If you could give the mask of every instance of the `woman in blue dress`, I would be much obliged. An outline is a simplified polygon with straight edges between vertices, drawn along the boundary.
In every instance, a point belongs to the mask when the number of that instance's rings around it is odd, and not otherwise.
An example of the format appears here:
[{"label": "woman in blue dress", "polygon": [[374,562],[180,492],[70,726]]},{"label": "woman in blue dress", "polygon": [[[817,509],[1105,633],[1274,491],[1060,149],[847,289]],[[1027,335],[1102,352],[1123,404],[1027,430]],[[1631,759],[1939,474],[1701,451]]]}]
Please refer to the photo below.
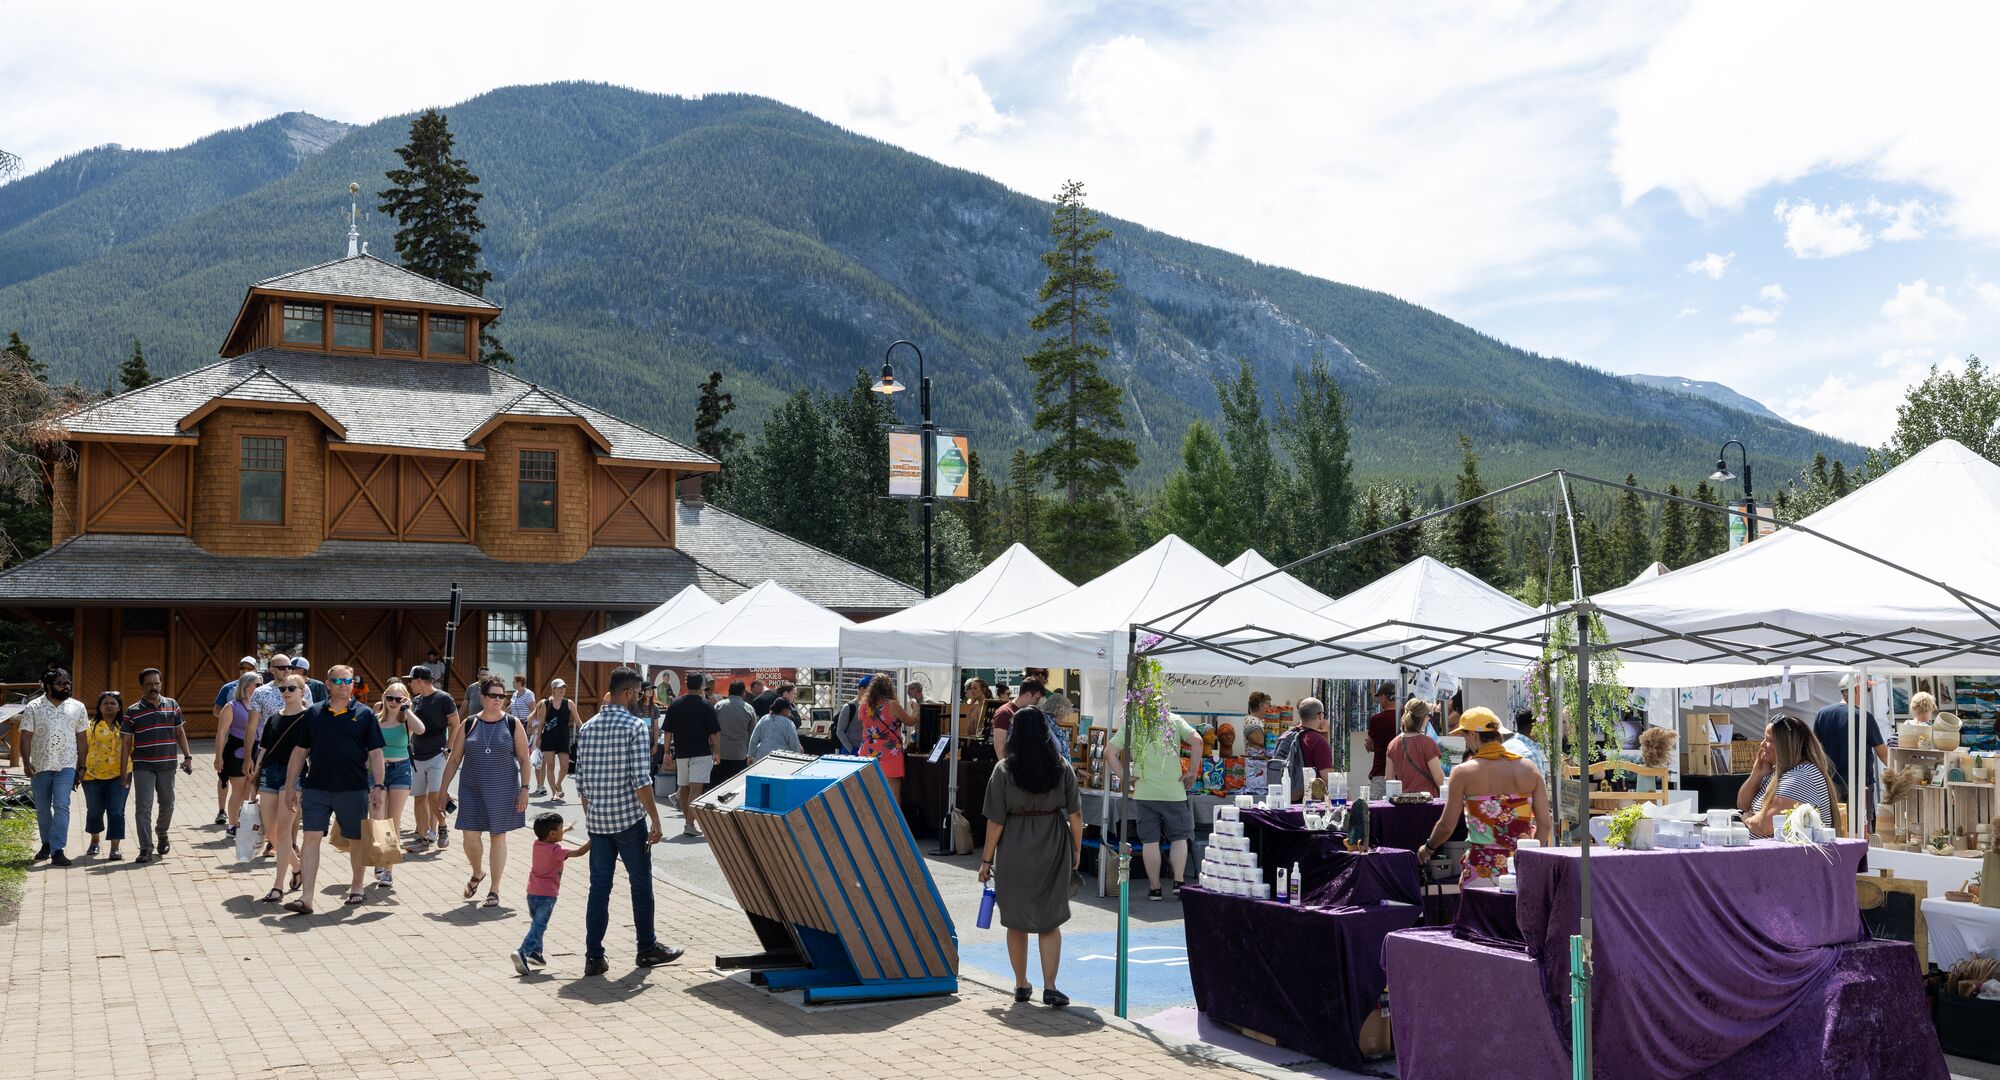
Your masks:
[{"label": "woman in blue dress", "polygon": [[487,877],[484,865],[484,848],[490,843],[491,879],[483,906],[496,908],[507,855],[506,834],[524,827],[530,789],[530,755],[525,727],[507,708],[511,696],[504,681],[488,676],[478,686],[482,709],[466,726],[464,737],[447,758],[441,788],[448,791],[454,775],[460,777],[457,826],[473,873],[462,896],[472,900]]}]

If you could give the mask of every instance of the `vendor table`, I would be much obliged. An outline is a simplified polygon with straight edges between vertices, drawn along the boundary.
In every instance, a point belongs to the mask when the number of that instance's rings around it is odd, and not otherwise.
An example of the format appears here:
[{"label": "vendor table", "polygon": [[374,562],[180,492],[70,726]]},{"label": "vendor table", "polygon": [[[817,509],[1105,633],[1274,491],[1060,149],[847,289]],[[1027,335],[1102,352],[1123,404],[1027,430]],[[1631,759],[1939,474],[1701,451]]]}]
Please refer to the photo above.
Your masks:
[{"label": "vendor table", "polygon": [[[1640,852],[1596,848],[1592,857],[1594,952],[1593,1010],[1594,1052],[1600,1062],[1616,1062],[1620,1078],[1770,1075],[1767,1068],[1789,1077],[1944,1077],[1908,943],[1865,941],[1853,881],[1864,845],[1850,840],[1815,848],[1764,841],[1746,847]],[[1532,964],[1545,1009],[1544,1031],[1560,1045],[1568,1044],[1569,940],[1579,927],[1579,850],[1562,848],[1525,850],[1516,855],[1515,916],[1523,961]],[[1510,950],[1452,938],[1399,952],[1392,937],[1389,964],[1396,1000],[1413,1006],[1394,1010],[1399,1048],[1405,1046],[1404,1015],[1413,1012],[1408,1038],[1419,1043],[1442,1022],[1420,990],[1430,974],[1413,966],[1451,963],[1451,957],[1414,953],[1453,948],[1491,981],[1460,985],[1461,995],[1495,1001],[1517,991],[1524,968],[1499,964],[1493,957]],[[1504,899],[1462,893],[1460,934],[1503,938],[1507,927],[1487,907]],[[1473,1075],[1413,1047],[1416,1062],[1404,1062],[1404,1080]],[[1419,992],[1406,997],[1405,970]]]},{"label": "vendor table", "polygon": [[2000,959],[2000,909],[1984,907],[1975,902],[1952,901],[1941,898],[1926,898],[1921,905],[1927,925],[1930,961],[1939,968],[1948,969],[1956,962],[1975,956]]},{"label": "vendor table", "polygon": [[[1118,804],[1121,796],[1119,792],[1106,793],[1097,789],[1085,789],[1080,792],[1085,824],[1096,825],[1115,817],[1115,811],[1106,811],[1105,804],[1107,798],[1114,809]],[[1208,828],[1212,823],[1214,808],[1226,801],[1233,802],[1222,797],[1202,794],[1190,794],[1196,828]],[[1137,809],[1128,804],[1127,822],[1137,822]]]},{"label": "vendor table", "polygon": [[814,736],[801,733],[800,740],[802,752],[817,755],[837,754],[840,750],[837,740],[829,737]]},{"label": "vendor table", "polygon": [[1262,1035],[1335,1066],[1354,1068],[1363,1063],[1357,1039],[1369,1011],[1377,1006],[1386,981],[1381,959],[1383,942],[1391,932],[1414,926],[1419,909],[1406,904],[1333,907],[1291,906],[1270,901],[1218,894],[1191,886],[1181,891],[1190,977],[1198,1007],[1207,1017]]},{"label": "vendor table", "polygon": [[1250,807],[1240,813],[1252,851],[1258,855],[1265,882],[1275,887],[1277,869],[1298,866],[1303,879],[1306,903],[1318,906],[1369,905],[1388,899],[1413,904],[1422,903],[1420,870],[1413,851],[1382,846],[1362,857],[1346,850],[1344,833],[1304,828],[1304,812],[1298,808],[1267,809]]},{"label": "vendor table", "polygon": [[[906,754],[901,803],[913,834],[922,837],[936,836],[939,826],[946,816],[949,793],[949,757],[931,763],[927,758]],[[985,820],[982,811],[988,782],[994,767],[994,762],[960,760],[957,806],[971,823],[973,851],[979,850],[984,841]]]}]

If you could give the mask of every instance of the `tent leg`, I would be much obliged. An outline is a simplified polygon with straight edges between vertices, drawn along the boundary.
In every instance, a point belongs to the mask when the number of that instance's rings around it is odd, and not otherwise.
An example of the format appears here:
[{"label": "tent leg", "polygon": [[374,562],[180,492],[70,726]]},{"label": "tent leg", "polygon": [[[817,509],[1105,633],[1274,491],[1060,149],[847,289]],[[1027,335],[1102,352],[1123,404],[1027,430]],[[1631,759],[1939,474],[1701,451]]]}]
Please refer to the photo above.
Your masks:
[{"label": "tent leg", "polygon": [[[1123,724],[1124,748],[1123,760],[1127,763],[1127,782],[1121,785],[1117,816],[1119,834],[1118,857],[1119,911],[1116,958],[1115,1013],[1121,1019],[1129,1017],[1128,975],[1129,971],[1130,870],[1130,857],[1124,838],[1127,804],[1132,786],[1131,753],[1133,719],[1128,708]],[[1131,627],[1128,631],[1127,662],[1127,693],[1135,690],[1137,667],[1137,629]]]},{"label": "tent leg", "polygon": [[[957,806],[960,753],[959,724],[962,693],[958,692],[956,682],[958,670],[955,656],[950,673],[953,684],[953,703],[949,736],[948,795],[944,817],[940,827],[939,847],[933,854],[946,855],[957,855],[953,833],[953,812]],[[973,844],[976,849],[983,842],[983,838],[972,837]]]}]

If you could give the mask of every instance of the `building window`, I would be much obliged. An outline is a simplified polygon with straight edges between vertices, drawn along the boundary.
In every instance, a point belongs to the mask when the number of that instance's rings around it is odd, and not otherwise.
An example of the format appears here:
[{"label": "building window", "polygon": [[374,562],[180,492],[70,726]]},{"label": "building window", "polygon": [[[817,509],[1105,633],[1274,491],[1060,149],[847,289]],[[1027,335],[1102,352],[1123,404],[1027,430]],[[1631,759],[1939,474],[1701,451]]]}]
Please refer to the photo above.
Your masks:
[{"label": "building window", "polygon": [[420,317],[416,312],[385,310],[382,314],[382,349],[386,351],[415,353],[419,351]]},{"label": "building window", "polygon": [[374,346],[373,333],[374,312],[369,308],[336,306],[333,310],[333,345],[338,349],[372,350]]},{"label": "building window", "polygon": [[242,438],[239,478],[239,520],[244,522],[282,523],[284,519],[285,440],[281,437],[246,437]]},{"label": "building window", "polygon": [[556,525],[557,473],[557,452],[544,450],[521,450],[520,455],[518,493],[518,526],[524,529],[554,529]]},{"label": "building window", "polygon": [[429,316],[429,350],[432,355],[455,356],[466,356],[466,321],[465,317],[433,314]]},{"label": "building window", "polygon": [[510,684],[514,674],[528,675],[529,632],[527,615],[522,612],[493,611],[487,614],[486,666],[494,676]]},{"label": "building window", "polygon": [[323,305],[288,304],[283,304],[283,320],[282,341],[287,344],[299,344],[319,348],[325,345],[324,330],[325,310]]},{"label": "building window", "polygon": [[305,614],[302,610],[258,610],[256,614],[256,642],[255,655],[262,661],[276,653],[295,654],[304,648]]}]

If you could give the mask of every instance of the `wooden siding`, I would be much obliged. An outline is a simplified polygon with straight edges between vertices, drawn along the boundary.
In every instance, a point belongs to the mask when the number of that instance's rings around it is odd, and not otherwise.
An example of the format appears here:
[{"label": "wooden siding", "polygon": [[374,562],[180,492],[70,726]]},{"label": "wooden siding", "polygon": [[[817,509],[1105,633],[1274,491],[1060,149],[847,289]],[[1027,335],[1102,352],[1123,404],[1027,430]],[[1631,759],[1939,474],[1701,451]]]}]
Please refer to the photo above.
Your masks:
[{"label": "wooden siding", "polygon": [[400,539],[400,515],[398,493],[399,459],[396,455],[336,452],[327,456],[327,537],[332,538],[368,540]]},{"label": "wooden siding", "polygon": [[472,505],[474,464],[471,460],[339,450],[328,454],[327,479],[327,537],[340,539],[469,542],[472,538]]},{"label": "wooden siding", "polygon": [[79,532],[187,535],[190,526],[191,476],[189,448],[181,446],[88,442],[81,445],[81,472],[77,482],[83,508]]},{"label": "wooden siding", "polygon": [[[360,683],[358,692],[371,707],[377,701],[388,681],[408,671],[408,664],[399,667],[397,631],[399,613],[394,609],[333,609],[313,609],[308,613],[306,655],[315,662],[314,676],[324,679],[327,670],[340,664],[351,667]],[[421,662],[424,655],[420,650],[409,663]]]},{"label": "wooden siding", "polygon": [[470,542],[475,536],[474,492],[475,462],[470,460],[402,456],[399,468],[399,534],[404,540]]},{"label": "wooden siding", "polygon": [[[495,429],[484,441],[487,457],[477,475],[478,520],[476,542],[489,556],[506,561],[559,563],[580,560],[590,547],[590,473],[592,453],[583,433],[569,425],[508,422]],[[521,450],[550,449],[558,453],[558,480],[556,528],[523,530],[518,526],[517,499]]]},{"label": "wooden siding", "polygon": [[[302,556],[317,550],[324,536],[327,507],[325,433],[317,420],[301,412],[230,407],[216,411],[202,421],[194,471],[193,540],[203,548],[224,555],[267,556]],[[239,471],[242,437],[279,435],[285,438],[284,524],[256,524],[239,522]]]},{"label": "wooden siding", "polygon": [[66,458],[54,463],[50,476],[51,504],[51,544],[58,544],[78,534],[78,470],[75,462]]},{"label": "wooden siding", "polygon": [[529,675],[531,688],[544,697],[551,679],[562,678],[568,684],[570,696],[584,702],[597,702],[602,685],[601,664],[578,665],[575,659],[577,643],[599,632],[603,626],[602,611],[548,611],[532,613],[530,617],[530,638]]},{"label": "wooden siding", "polygon": [[592,520],[591,543],[620,546],[671,547],[673,542],[674,515],[671,498],[674,477],[673,470],[624,466],[609,466],[599,463],[592,467],[591,516]]},{"label": "wooden siding", "polygon": [[213,737],[213,707],[214,693],[224,682],[236,678],[238,670],[237,660],[254,649],[255,613],[247,608],[182,608],[172,612],[164,692],[180,701],[189,724],[191,737]]}]

